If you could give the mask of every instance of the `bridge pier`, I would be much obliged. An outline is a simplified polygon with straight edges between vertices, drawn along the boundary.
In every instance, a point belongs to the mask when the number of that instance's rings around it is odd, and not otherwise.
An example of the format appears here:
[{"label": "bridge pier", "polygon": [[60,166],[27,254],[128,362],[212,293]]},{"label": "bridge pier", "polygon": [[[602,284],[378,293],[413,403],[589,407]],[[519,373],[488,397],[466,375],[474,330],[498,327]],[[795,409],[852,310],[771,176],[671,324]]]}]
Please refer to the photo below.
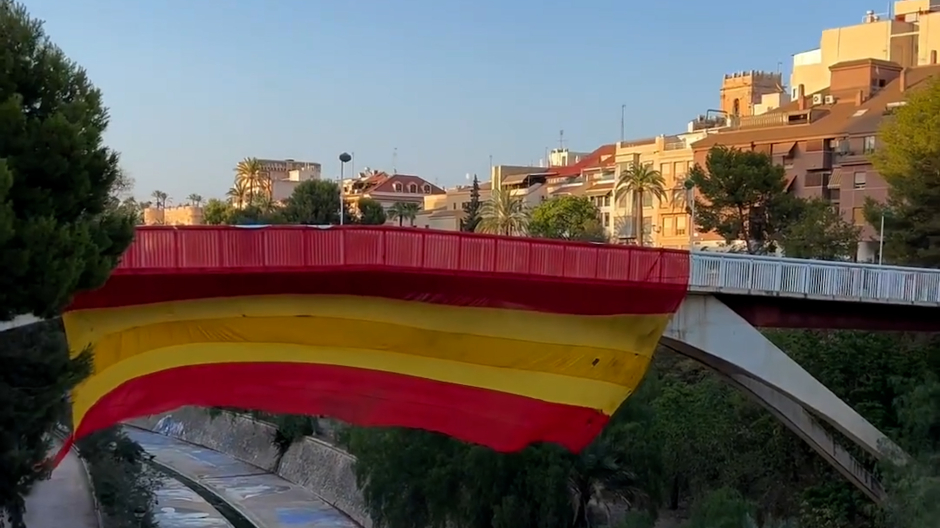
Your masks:
[{"label": "bridge pier", "polygon": [[704,364],[721,373],[736,387],[753,397],[786,425],[851,482],[873,500],[880,503],[886,494],[877,479],[868,471],[819,423],[814,414],[834,427],[852,441],[877,458],[886,457],[886,449],[897,448],[889,439],[761,334],[758,330],[717,299],[709,295],[689,295],[669,324],[661,342],[664,346]]}]

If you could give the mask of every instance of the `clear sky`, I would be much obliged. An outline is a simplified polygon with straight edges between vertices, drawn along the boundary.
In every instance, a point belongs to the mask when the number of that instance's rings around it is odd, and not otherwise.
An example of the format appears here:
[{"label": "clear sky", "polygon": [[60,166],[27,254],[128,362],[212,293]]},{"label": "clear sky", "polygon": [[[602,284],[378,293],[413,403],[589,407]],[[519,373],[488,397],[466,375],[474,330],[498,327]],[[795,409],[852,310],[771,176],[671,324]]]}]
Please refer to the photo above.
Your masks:
[{"label": "clear sky", "polygon": [[680,132],[695,115],[717,106],[722,74],[751,69],[776,70],[781,63],[786,81],[792,54],[818,47],[821,29],[859,23],[867,9],[885,12],[888,6],[853,0],[758,2],[751,0],[674,1],[604,0],[194,0],[26,0],[33,15],[45,20],[48,33],[70,56],[84,66],[103,91],[112,116],[107,142],[122,154],[123,165],[136,181],[135,195],[146,198],[154,189],[164,190],[178,203],[194,192],[206,197],[223,196],[231,182],[235,163],[246,156],[320,161],[325,177],[337,176],[339,152],[355,152],[356,166],[392,170],[393,152],[397,147],[397,170],[448,185],[462,183],[467,172],[487,175],[490,155],[496,164],[525,164],[539,160],[547,147],[557,147],[562,128],[568,148],[587,151],[620,138],[620,104],[627,104],[627,138]]}]

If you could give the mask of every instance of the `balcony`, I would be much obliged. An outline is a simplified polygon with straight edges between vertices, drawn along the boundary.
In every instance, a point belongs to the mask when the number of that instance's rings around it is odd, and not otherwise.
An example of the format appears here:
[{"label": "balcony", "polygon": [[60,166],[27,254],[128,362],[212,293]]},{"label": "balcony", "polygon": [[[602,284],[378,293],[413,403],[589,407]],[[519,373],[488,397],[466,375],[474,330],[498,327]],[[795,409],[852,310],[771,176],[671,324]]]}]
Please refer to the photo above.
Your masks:
[{"label": "balcony", "polygon": [[816,151],[804,152],[800,157],[801,163],[804,169],[809,171],[816,170],[830,170],[832,167],[832,162],[833,154],[831,150],[822,150],[820,151]]},{"label": "balcony", "polygon": [[863,165],[869,163],[869,153],[865,153],[860,149],[856,150],[840,151],[835,153],[835,162],[841,165]]}]

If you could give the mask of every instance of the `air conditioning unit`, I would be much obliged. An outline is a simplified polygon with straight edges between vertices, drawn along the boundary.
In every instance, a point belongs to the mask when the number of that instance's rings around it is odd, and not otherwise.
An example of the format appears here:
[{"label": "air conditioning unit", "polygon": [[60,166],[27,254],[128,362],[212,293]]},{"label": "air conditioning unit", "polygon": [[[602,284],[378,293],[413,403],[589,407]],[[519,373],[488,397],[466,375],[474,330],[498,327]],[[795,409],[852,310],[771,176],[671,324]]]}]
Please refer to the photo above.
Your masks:
[{"label": "air conditioning unit", "polygon": [[826,105],[830,105],[835,104],[836,101],[834,96],[830,95],[826,95],[824,98],[824,102]]},{"label": "air conditioning unit", "polygon": [[812,99],[812,103],[814,106],[823,104],[823,98],[822,94],[813,94]]}]

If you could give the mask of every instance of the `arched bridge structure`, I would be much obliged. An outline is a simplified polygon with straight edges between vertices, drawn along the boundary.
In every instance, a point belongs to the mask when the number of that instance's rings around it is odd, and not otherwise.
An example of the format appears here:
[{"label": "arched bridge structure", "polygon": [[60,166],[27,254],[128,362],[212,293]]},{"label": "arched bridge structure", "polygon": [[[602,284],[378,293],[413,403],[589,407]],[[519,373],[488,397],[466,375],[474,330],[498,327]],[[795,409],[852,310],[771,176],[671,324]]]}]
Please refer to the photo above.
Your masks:
[{"label": "arched bridge structure", "polygon": [[[825,422],[878,458],[891,441],[760,334],[756,327],[892,328],[883,306],[892,305],[900,329],[928,330],[940,320],[940,273],[923,270],[565,242],[390,227],[269,226],[241,227],[143,227],[104,287],[78,295],[62,317],[72,349],[95,346],[95,374],[72,394],[76,437],[124,420],[190,405],[252,407],[280,413],[325,414],[360,425],[395,425],[429,429],[508,452],[537,441],[553,441],[576,451],[588,444],[640,382],[659,343],[712,367],[771,411],[874,501],[884,498],[882,487],[820,424]],[[28,316],[5,326],[28,324]]]}]

